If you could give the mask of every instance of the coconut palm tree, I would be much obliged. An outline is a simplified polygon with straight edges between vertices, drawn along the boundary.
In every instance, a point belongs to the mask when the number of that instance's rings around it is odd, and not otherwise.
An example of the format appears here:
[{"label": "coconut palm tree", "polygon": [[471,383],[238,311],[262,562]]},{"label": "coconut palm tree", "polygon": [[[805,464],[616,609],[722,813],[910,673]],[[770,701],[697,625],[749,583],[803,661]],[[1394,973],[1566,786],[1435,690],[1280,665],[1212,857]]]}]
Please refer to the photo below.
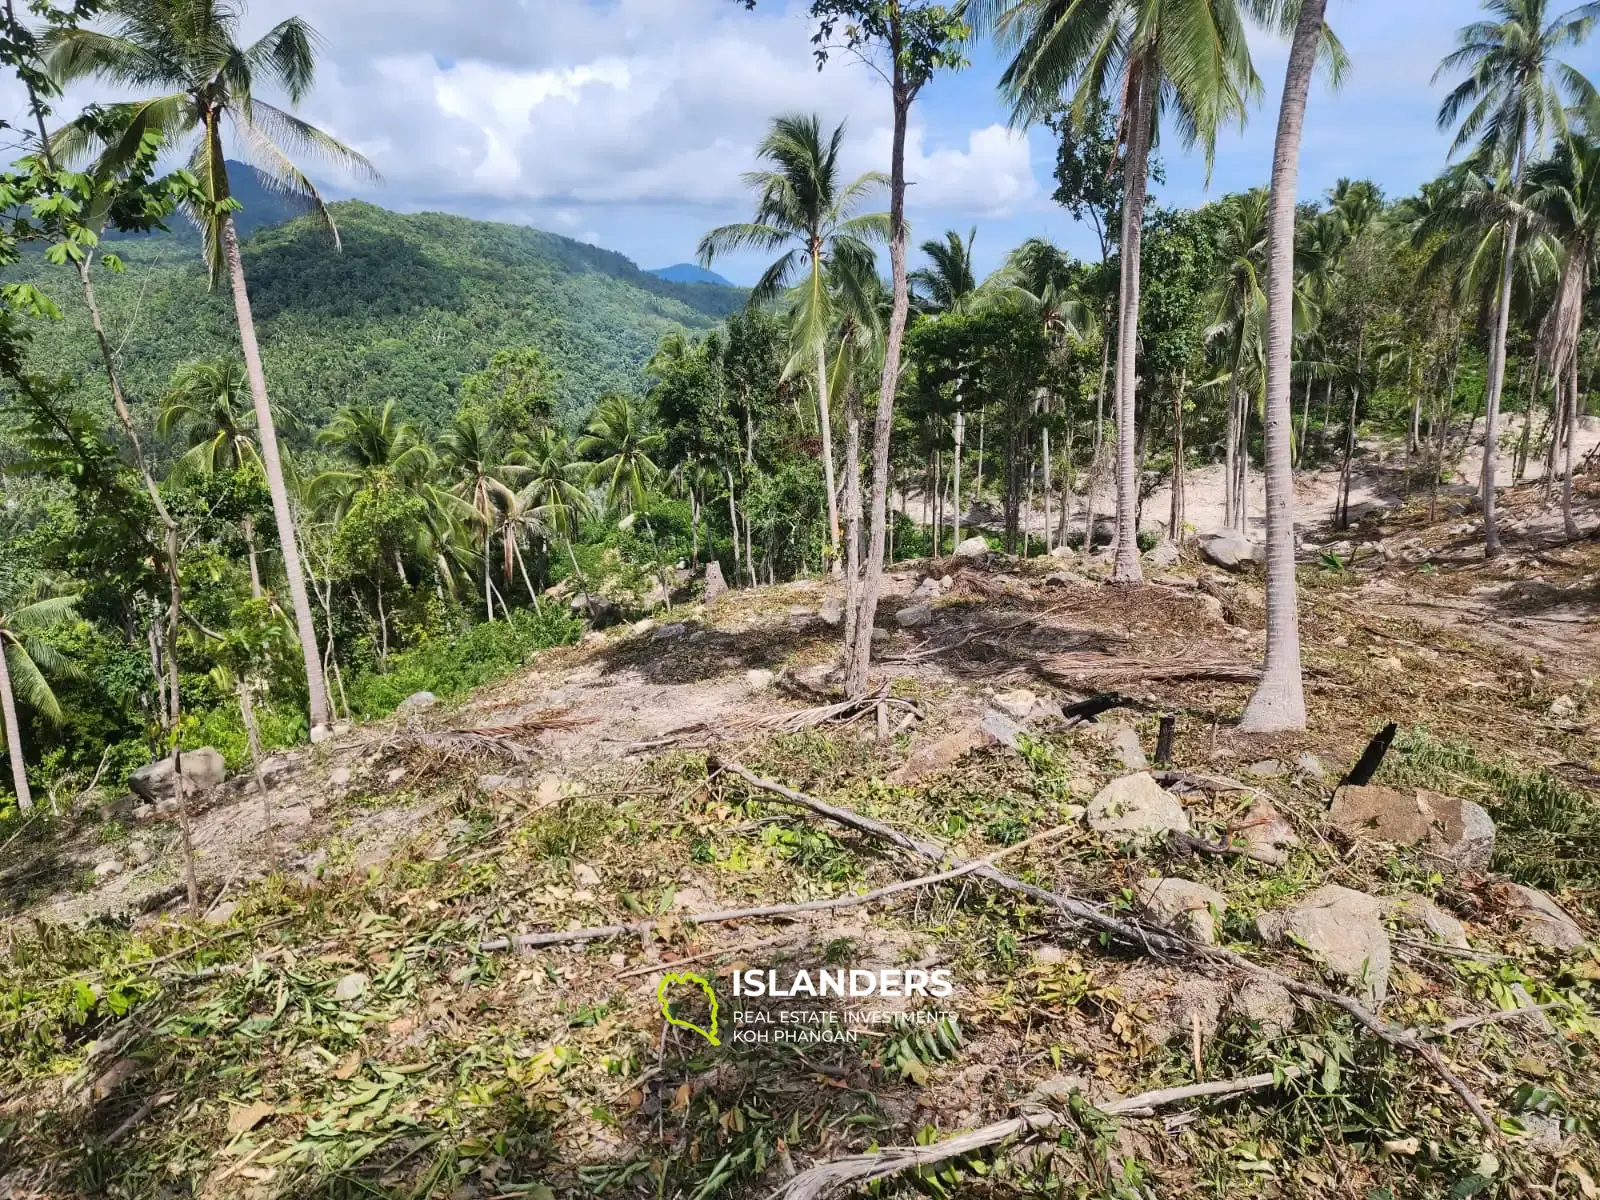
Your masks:
[{"label": "coconut palm tree", "polygon": [[550,529],[552,537],[560,536],[565,543],[575,579],[583,587],[582,575],[573,548],[579,522],[589,510],[589,500],[582,483],[588,471],[588,466],[575,460],[570,442],[565,436],[549,428],[542,428],[523,444],[520,454],[523,469],[522,486],[517,495],[518,504],[526,511],[538,511]]},{"label": "coconut palm tree", "polygon": [[[1477,165],[1489,171],[1502,164],[1510,171],[1512,195],[1520,194],[1527,165],[1549,133],[1565,131],[1567,104],[1593,105],[1596,89],[1583,75],[1557,57],[1558,52],[1586,40],[1600,11],[1600,0],[1593,0],[1553,16],[1548,0],[1484,0],[1483,7],[1491,19],[1465,26],[1459,33],[1457,48],[1442,61],[1433,79],[1464,69],[1468,74],[1443,101],[1437,117],[1440,129],[1456,128],[1452,155],[1471,145]],[[1496,514],[1495,471],[1498,448],[1498,418],[1504,379],[1516,249],[1523,225],[1519,215],[1510,220],[1491,329],[1485,407],[1485,441],[1482,488],[1486,557],[1501,553]]]},{"label": "coconut palm tree", "polygon": [[1250,394],[1240,386],[1251,375],[1250,367],[1261,365],[1267,301],[1263,285],[1264,261],[1268,231],[1269,198],[1266,189],[1258,188],[1229,199],[1224,208],[1225,219],[1218,245],[1219,279],[1212,293],[1213,319],[1206,336],[1220,354],[1227,381],[1227,395],[1225,524],[1247,531]]},{"label": "coconut palm tree", "polygon": [[[246,414],[248,384],[242,365],[230,357],[187,363],[175,369],[158,417],[157,432],[170,439],[176,434],[188,442],[190,447],[173,468],[173,475],[180,479],[191,473],[208,476],[224,471],[264,470]],[[240,524],[245,539],[253,599],[262,597],[253,514],[246,512]]]},{"label": "coconut palm tree", "polygon": [[192,142],[188,160],[206,199],[189,213],[199,227],[213,286],[225,272],[231,287],[266,475],[307,677],[311,726],[326,726],[329,710],[312,617],[243,269],[224,148],[224,125],[230,126],[238,147],[269,187],[308,200],[337,242],[337,230],[318,190],[294,162],[292,154],[310,154],[377,178],[365,158],[323,131],[259,97],[258,90],[281,90],[295,106],[308,93],[315,75],[317,34],[301,17],[286,17],[253,44],[239,43],[243,0],[110,0],[103,29],[68,27],[53,30],[45,42],[51,74],[63,84],[92,78],[119,88],[159,93],[119,105],[118,120],[109,124],[87,116],[65,126],[53,138],[57,153],[69,161],[99,151],[99,169],[113,171],[134,159],[147,134],[159,132],[168,146]]},{"label": "coconut palm tree", "polygon": [[[483,567],[484,594],[488,619],[494,621],[493,593],[490,580],[491,544],[497,529],[509,538],[513,535],[502,519],[516,504],[516,493],[507,481],[516,477],[522,468],[499,453],[498,439],[478,420],[459,416],[439,439],[440,463],[446,477],[453,481],[451,491],[472,513],[471,521],[479,536]],[[505,548],[505,581],[509,583],[513,557],[510,541]]]},{"label": "coconut palm tree", "polygon": [[1000,81],[1017,121],[1043,119],[1058,105],[1064,92],[1072,91],[1071,112],[1080,129],[1102,97],[1118,102],[1117,128],[1124,150],[1124,197],[1115,385],[1117,524],[1114,581],[1129,584],[1143,580],[1136,537],[1135,409],[1140,291],[1140,256],[1150,154],[1164,113],[1186,145],[1200,144],[1210,162],[1219,125],[1244,116],[1247,103],[1260,89],[1245,36],[1244,12],[1276,8],[1269,0],[972,0],[966,12],[976,24],[989,26],[1013,56]]},{"label": "coconut palm tree", "polygon": [[930,240],[922,243],[921,249],[930,261],[929,265],[910,274],[910,282],[925,289],[926,297],[920,304],[929,313],[961,311],[978,288],[973,269],[972,251],[976,232],[974,225],[964,242],[956,230],[948,230],[943,241]]},{"label": "coconut palm tree", "polygon": [[785,374],[793,373],[806,358],[812,359],[823,452],[831,551],[838,562],[840,532],[828,391],[827,342],[836,320],[826,276],[830,265],[843,260],[855,266],[873,261],[872,243],[888,240],[888,215],[858,213],[861,204],[888,181],[875,171],[844,184],[838,162],[845,131],[843,122],[825,138],[817,115],[790,115],[777,118],[757,153],[772,168],[746,173],[743,182],[760,194],[754,221],[723,226],[706,233],[698,246],[699,262],[709,268],[717,256],[743,249],[784,252],[765,271],[750,295],[751,307],[768,305],[793,285],[791,335],[794,351]]},{"label": "coconut palm tree", "polygon": [[330,424],[317,434],[316,442],[334,451],[347,465],[326,470],[311,481],[310,496],[320,506],[331,500],[336,513],[341,513],[353,494],[381,470],[404,484],[419,484],[430,472],[435,459],[418,429],[396,416],[394,401],[389,401],[380,409],[366,402],[341,407]]},{"label": "coconut palm tree", "polygon": [[659,468],[650,456],[661,449],[665,438],[660,434],[646,429],[637,405],[624,393],[610,393],[599,401],[585,433],[577,444],[577,454],[589,464],[588,478],[591,485],[603,488],[607,506],[622,514],[639,512],[647,507],[646,492],[659,475]]},{"label": "coconut palm tree", "polygon": [[53,588],[45,577],[20,575],[8,566],[0,570],[0,710],[3,714],[3,732],[10,759],[15,795],[22,811],[33,807],[27,776],[18,713],[19,700],[48,721],[58,724],[63,720],[62,708],[46,677],[46,673],[69,673],[69,664],[39,635],[75,616],[76,597]]},{"label": "coconut palm tree", "polygon": [[1294,257],[1298,157],[1311,76],[1324,29],[1325,0],[1300,0],[1280,107],[1273,162],[1267,255],[1266,383],[1265,444],[1267,483],[1267,635],[1263,676],[1241,719],[1241,730],[1261,733],[1305,728],[1306,716],[1301,665],[1295,567],[1291,379],[1296,307]]}]

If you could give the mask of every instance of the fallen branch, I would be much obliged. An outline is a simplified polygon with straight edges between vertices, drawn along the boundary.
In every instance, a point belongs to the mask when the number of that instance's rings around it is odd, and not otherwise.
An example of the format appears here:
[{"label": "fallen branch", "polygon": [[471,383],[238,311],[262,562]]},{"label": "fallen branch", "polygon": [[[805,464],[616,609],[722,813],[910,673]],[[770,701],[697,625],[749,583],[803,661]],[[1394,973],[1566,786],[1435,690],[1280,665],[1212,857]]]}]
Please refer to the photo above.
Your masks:
[{"label": "fallen branch", "polygon": [[1071,683],[1091,683],[1099,685],[1123,685],[1141,682],[1200,680],[1227,682],[1255,682],[1260,676],[1260,667],[1228,660],[1169,660],[1158,661],[1102,655],[1055,654],[1043,657],[1036,664],[1038,670],[1047,676]]},{"label": "fallen branch", "polygon": [[[1262,967],[1241,954],[1222,947],[1200,944],[1152,922],[1111,916],[1083,900],[1037,887],[985,865],[972,872],[979,877],[1054,909],[1069,919],[1110,935],[1145,952],[1163,952],[1177,959],[1225,966],[1240,973],[1279,985],[1292,993],[1335,1006],[1387,1044],[1417,1054],[1455,1092],[1492,1140],[1500,1133],[1478,1097],[1444,1061],[1438,1051],[1414,1033],[1379,1018],[1353,997]],[[752,773],[741,764],[723,758],[717,767],[767,792],[849,828],[875,836],[927,860],[940,863],[948,859],[947,850],[935,843],[918,840],[871,818],[829,804]]]},{"label": "fallen branch", "polygon": [[426,749],[453,759],[472,759],[486,756],[507,758],[519,764],[529,763],[538,753],[521,739],[548,731],[573,729],[597,723],[598,717],[574,717],[569,708],[553,708],[539,711],[523,721],[508,725],[475,727],[437,732],[405,732],[382,740],[384,750],[399,751],[416,748]]},{"label": "fallen branch", "polygon": [[952,642],[901,654],[884,656],[879,662],[905,664],[914,663],[946,654],[977,640],[983,640],[1019,629],[1030,624],[1035,624],[1067,606],[1063,604],[1056,604],[1037,613],[1030,613],[1016,620],[979,628]]},{"label": "fallen branch", "polygon": [[908,722],[921,719],[921,707],[913,700],[889,696],[886,686],[869,695],[792,711],[733,719],[715,724],[697,723],[668,731],[656,738],[631,744],[627,753],[642,753],[670,747],[706,747],[718,741],[760,733],[796,733],[825,724],[847,724],[868,715],[875,716],[892,708],[905,710]]},{"label": "fallen branch", "polygon": [[1564,1003],[1556,1002],[1496,1011],[1491,1013],[1454,1019],[1435,1030],[1425,1032],[1433,1036],[1449,1036],[1479,1026],[1492,1023],[1510,1022],[1539,1016],[1551,1010],[1564,1007]]},{"label": "fallen branch", "polygon": [[[995,861],[1067,832],[1074,827],[1062,824],[981,859],[971,860],[939,873],[897,882],[864,894],[801,903],[765,906],[700,914],[684,914],[683,921],[696,924],[728,923],[741,920],[791,916],[867,905],[905,891],[939,884],[992,867]],[[536,948],[551,945],[600,940],[632,933],[644,938],[656,926],[656,919],[652,918],[631,924],[594,927],[574,930],[528,933],[480,942],[478,948],[481,952]]]},{"label": "fallen branch", "polygon": [[[809,1168],[788,1181],[774,1196],[774,1200],[815,1200],[844,1186],[857,1186],[914,1168],[931,1166],[983,1150],[1021,1135],[1039,1135],[1073,1122],[1072,1114],[1053,1110],[1037,1109],[925,1146],[888,1147],[871,1154],[850,1156]],[[1234,1080],[1218,1081],[1154,1091],[1096,1106],[1105,1115],[1153,1115],[1156,1109],[1191,1099],[1221,1098],[1277,1086],[1302,1074],[1297,1067]]]}]

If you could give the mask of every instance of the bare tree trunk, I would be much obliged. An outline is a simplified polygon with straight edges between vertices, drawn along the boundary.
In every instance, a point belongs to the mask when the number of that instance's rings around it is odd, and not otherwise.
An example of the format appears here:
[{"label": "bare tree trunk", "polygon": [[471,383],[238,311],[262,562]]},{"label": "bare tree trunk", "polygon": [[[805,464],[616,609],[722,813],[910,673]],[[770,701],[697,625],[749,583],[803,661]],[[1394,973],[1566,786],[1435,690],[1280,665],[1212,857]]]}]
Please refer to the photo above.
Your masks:
[{"label": "bare tree trunk", "polygon": [[985,452],[984,445],[985,421],[986,405],[980,405],[979,412],[980,433],[973,494],[974,502],[981,502],[981,498]]},{"label": "bare tree trunk", "polygon": [[[861,556],[860,419],[860,404],[856,384],[853,377],[846,386],[845,511],[845,591],[843,617],[845,662],[853,661],[857,642],[863,632],[858,626]],[[871,629],[864,633],[870,641]]]},{"label": "bare tree trunk", "polygon": [[246,545],[252,599],[260,599],[263,594],[258,565],[254,519],[253,514],[246,513],[242,522],[242,530]]},{"label": "bare tree trunk", "polygon": [[728,500],[734,559],[734,581],[739,581],[742,552],[738,518],[734,493],[734,479],[730,468],[725,468],[728,485]]},{"label": "bare tree trunk", "polygon": [[954,540],[955,546],[961,543],[961,481],[962,461],[965,427],[965,413],[958,409],[954,422],[954,441],[955,445],[953,465],[953,484],[954,494],[953,498]]},{"label": "bare tree trunk", "polygon": [[27,776],[19,722],[6,654],[7,644],[0,639],[0,707],[3,711],[4,726],[15,792],[20,810],[25,812],[34,808]]},{"label": "bare tree trunk", "polygon": [[1043,519],[1044,523],[1043,534],[1044,552],[1048,555],[1052,549],[1051,538],[1052,531],[1050,502],[1051,498],[1052,479],[1049,430],[1047,425],[1041,430],[1043,461]]},{"label": "bare tree trunk", "polygon": [[[1536,348],[1534,357],[1532,373],[1532,383],[1528,393],[1525,408],[1523,426],[1513,464],[1513,482],[1517,483],[1523,480],[1527,466],[1530,448],[1532,414],[1539,390],[1540,380],[1541,354]],[[1557,381],[1557,393],[1561,386]]]},{"label": "bare tree trunk", "polygon": [[1568,540],[1577,540],[1581,535],[1575,520],[1573,508],[1573,489],[1574,447],[1578,413],[1577,346],[1574,341],[1567,371],[1567,385],[1565,409],[1565,423],[1564,462],[1562,492],[1562,509],[1564,533]]},{"label": "bare tree trunk", "polygon": [[1186,470],[1184,432],[1184,399],[1186,388],[1187,374],[1185,370],[1174,398],[1174,450],[1169,517],[1169,540],[1176,545],[1181,543],[1185,503],[1185,476]]},{"label": "bare tree trunk", "polygon": [[858,638],[846,675],[846,693],[852,697],[864,694],[868,687],[871,641],[883,569],[894,401],[900,377],[902,345],[909,307],[906,261],[905,192],[905,147],[908,117],[916,91],[905,76],[903,31],[899,5],[890,5],[889,48],[893,77],[893,124],[891,164],[889,245],[893,298],[886,336],[879,399],[874,422],[870,536],[856,627],[870,635]]},{"label": "bare tree trunk", "polygon": [[259,447],[267,481],[307,679],[310,721],[314,730],[329,724],[329,711],[313,619],[305,585],[297,541],[251,309],[234,220],[229,214],[222,223],[222,240],[258,430]]},{"label": "bare tree trunk", "polygon": [[1290,382],[1292,362],[1295,207],[1300,137],[1326,0],[1302,0],[1288,63],[1274,155],[1268,252],[1265,452],[1267,467],[1267,642],[1262,679],[1241,720],[1242,731],[1269,732],[1305,728],[1306,717],[1301,668],[1295,566],[1295,517],[1291,457],[1292,417]]},{"label": "bare tree trunk", "polygon": [[[822,441],[831,553],[831,571],[839,570],[840,548],[840,531],[832,439],[831,420],[826,363],[826,347],[823,340],[819,338],[815,350],[817,373],[817,393],[819,420]],[[813,260],[813,270],[821,270],[821,265]],[[756,583],[752,573],[752,587]]]},{"label": "bare tree trunk", "polygon": [[1136,526],[1137,486],[1135,467],[1135,420],[1142,228],[1147,189],[1148,154],[1158,82],[1151,78],[1148,64],[1139,64],[1132,86],[1134,90],[1133,121],[1127,137],[1127,153],[1124,170],[1125,192],[1123,219],[1116,383],[1117,455],[1116,485],[1117,505],[1115,560],[1111,582],[1133,586],[1143,581]]},{"label": "bare tree trunk", "polygon": [[1225,453],[1225,468],[1224,523],[1227,528],[1235,528],[1237,524],[1237,463],[1239,435],[1237,370],[1229,380]]},{"label": "bare tree trunk", "polygon": [[274,865],[276,858],[272,803],[262,765],[263,755],[248,682],[242,676],[236,684],[241,717],[246,731],[254,778],[262,799],[262,807],[268,863]]},{"label": "bare tree trunk", "polygon": [[[1497,557],[1501,552],[1496,510],[1496,489],[1495,482],[1499,412],[1506,364],[1507,344],[1515,260],[1520,232],[1520,218],[1513,217],[1507,236],[1490,345],[1485,403],[1485,442],[1481,485],[1486,557]],[[1522,145],[1515,147],[1516,166],[1513,194],[1520,194],[1523,174]]]}]

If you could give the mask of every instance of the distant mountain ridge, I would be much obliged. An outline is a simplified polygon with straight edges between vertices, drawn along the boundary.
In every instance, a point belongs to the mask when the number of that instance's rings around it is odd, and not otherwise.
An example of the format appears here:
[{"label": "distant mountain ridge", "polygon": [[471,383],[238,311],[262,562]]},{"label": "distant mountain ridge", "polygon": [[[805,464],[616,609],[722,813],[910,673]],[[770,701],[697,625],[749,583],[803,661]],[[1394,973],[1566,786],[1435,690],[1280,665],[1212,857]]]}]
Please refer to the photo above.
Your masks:
[{"label": "distant mountain ridge", "polygon": [[691,263],[680,263],[667,267],[651,269],[647,272],[672,282],[696,284],[707,284],[730,288],[738,286],[719,274]]}]

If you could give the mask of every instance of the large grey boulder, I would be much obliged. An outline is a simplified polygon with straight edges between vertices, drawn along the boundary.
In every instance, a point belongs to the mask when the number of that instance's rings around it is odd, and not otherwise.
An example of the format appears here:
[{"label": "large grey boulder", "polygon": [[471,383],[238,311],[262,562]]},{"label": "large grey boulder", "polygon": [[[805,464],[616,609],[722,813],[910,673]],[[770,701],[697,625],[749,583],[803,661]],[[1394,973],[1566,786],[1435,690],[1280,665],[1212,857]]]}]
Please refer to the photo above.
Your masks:
[{"label": "large grey boulder", "polygon": [[1156,568],[1166,568],[1177,564],[1181,558],[1181,551],[1175,543],[1168,541],[1162,541],[1145,554],[1145,560]]},{"label": "large grey boulder", "polygon": [[989,554],[990,550],[987,540],[979,535],[965,539],[954,550],[955,557],[971,559],[981,558]]},{"label": "large grey boulder", "polygon": [[1302,947],[1330,972],[1355,986],[1359,996],[1372,1007],[1380,1006],[1386,996],[1391,967],[1391,944],[1382,922],[1384,902],[1370,895],[1337,885],[1328,885],[1318,889],[1287,910],[1264,913],[1257,917],[1257,928],[1264,941],[1273,944],[1291,943]]},{"label": "large grey boulder", "polygon": [[422,711],[433,708],[437,703],[437,697],[429,691],[419,691],[408,696],[397,705],[397,711]]},{"label": "large grey boulder", "polygon": [[902,628],[915,628],[927,625],[932,622],[933,616],[931,605],[925,601],[900,608],[895,615],[896,623]]},{"label": "large grey boulder", "polygon": [[1336,790],[1329,813],[1330,822],[1352,835],[1369,837],[1405,846],[1425,845],[1428,857],[1459,873],[1481,874],[1488,870],[1493,854],[1496,826],[1485,810],[1473,802],[1420,789],[1402,791],[1392,788],[1347,786]]},{"label": "large grey boulder", "polygon": [[1228,907],[1227,897],[1202,884],[1174,877],[1142,879],[1133,889],[1140,908],[1166,925],[1202,943],[1216,944],[1216,920]]},{"label": "large grey boulder", "polygon": [[1190,825],[1187,815],[1178,800],[1159,786],[1148,773],[1141,772],[1114,780],[1103,788],[1089,803],[1086,816],[1090,827],[1098,832],[1123,840],[1155,837],[1170,832],[1188,833]]},{"label": "large grey boulder", "polygon": [[[221,753],[214,748],[207,747],[183,751],[181,755],[186,795],[193,796],[204,793],[220,785],[226,778],[225,762]],[[148,801],[157,802],[176,798],[176,786],[171,757],[164,758],[140,768],[130,776],[129,785],[133,792]]]},{"label": "large grey boulder", "polygon": [[1584,945],[1586,940],[1583,930],[1572,916],[1552,898],[1539,890],[1515,883],[1502,885],[1500,895],[1523,934],[1532,942],[1553,949],[1564,951],[1574,950]]},{"label": "large grey boulder", "polygon": [[708,607],[714,606],[721,597],[729,590],[719,562],[711,561],[705,569],[705,577],[703,602]]},{"label": "large grey boulder", "polygon": [[1231,570],[1239,570],[1265,561],[1264,548],[1237,531],[1224,529],[1205,532],[1198,536],[1197,543],[1202,554],[1208,561]]}]

